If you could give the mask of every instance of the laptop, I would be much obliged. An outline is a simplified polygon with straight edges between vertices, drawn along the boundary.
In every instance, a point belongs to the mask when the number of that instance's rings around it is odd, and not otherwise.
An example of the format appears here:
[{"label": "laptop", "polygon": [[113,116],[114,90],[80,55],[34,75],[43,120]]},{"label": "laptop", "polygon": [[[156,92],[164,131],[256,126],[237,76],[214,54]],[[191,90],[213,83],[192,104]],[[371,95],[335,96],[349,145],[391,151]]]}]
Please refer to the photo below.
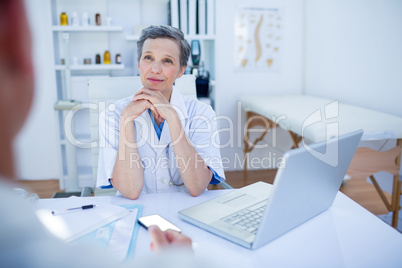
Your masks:
[{"label": "laptop", "polygon": [[359,130],[339,137],[286,152],[283,157],[284,167],[278,169],[273,185],[262,182],[258,182],[213,199],[178,212],[181,219],[210,232],[247,248],[255,249],[273,240],[331,207],[334,201],[361,138],[363,131]]}]

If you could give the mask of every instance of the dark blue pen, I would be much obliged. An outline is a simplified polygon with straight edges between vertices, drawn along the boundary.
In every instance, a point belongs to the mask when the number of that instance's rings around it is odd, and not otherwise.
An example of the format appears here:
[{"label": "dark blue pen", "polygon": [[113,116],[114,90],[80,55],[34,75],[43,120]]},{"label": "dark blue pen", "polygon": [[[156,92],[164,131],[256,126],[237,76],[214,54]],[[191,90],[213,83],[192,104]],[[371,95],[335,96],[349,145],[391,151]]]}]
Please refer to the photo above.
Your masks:
[{"label": "dark blue pen", "polygon": [[92,205],[86,205],[78,207],[73,208],[69,208],[61,210],[58,210],[52,211],[52,214],[55,215],[62,213],[64,213],[74,210],[82,210],[94,208],[98,205],[94,204],[90,204]]}]

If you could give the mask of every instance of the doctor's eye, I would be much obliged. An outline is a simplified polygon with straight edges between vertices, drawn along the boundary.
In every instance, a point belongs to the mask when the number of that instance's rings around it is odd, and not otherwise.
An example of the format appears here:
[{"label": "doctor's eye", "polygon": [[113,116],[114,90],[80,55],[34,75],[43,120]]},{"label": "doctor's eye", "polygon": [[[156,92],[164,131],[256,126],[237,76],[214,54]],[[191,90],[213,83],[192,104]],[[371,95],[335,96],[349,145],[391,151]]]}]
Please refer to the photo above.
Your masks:
[{"label": "doctor's eye", "polygon": [[170,59],[168,58],[163,61],[166,63],[171,64],[174,62]]}]

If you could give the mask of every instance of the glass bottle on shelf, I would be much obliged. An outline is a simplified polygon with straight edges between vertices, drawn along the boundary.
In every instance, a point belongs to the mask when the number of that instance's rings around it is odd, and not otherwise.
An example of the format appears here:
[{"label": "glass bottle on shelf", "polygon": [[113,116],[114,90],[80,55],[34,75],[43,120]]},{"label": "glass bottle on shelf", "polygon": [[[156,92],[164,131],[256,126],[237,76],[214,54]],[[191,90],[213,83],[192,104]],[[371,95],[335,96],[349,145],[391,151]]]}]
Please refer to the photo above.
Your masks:
[{"label": "glass bottle on shelf", "polygon": [[100,26],[101,24],[101,17],[100,13],[96,13],[95,18],[95,22],[97,26]]},{"label": "glass bottle on shelf", "polygon": [[121,64],[121,56],[119,52],[118,54],[117,52],[116,57],[115,63],[117,64]]},{"label": "glass bottle on shelf", "polygon": [[96,54],[95,64],[96,63],[97,64],[101,64],[101,58],[100,54]]},{"label": "glass bottle on shelf", "polygon": [[111,64],[111,58],[110,53],[109,51],[105,51],[104,56],[104,64]]},{"label": "glass bottle on shelf", "polygon": [[90,25],[89,16],[88,17],[88,12],[84,11],[86,12],[83,12],[82,17],[82,26],[84,26],[85,27]]},{"label": "glass bottle on shelf", "polygon": [[79,19],[78,14],[75,10],[72,14],[71,18],[71,22],[72,26],[79,26]]},{"label": "glass bottle on shelf", "polygon": [[66,13],[64,12],[62,12],[60,16],[60,25],[65,26],[69,25],[68,24],[68,17]]}]

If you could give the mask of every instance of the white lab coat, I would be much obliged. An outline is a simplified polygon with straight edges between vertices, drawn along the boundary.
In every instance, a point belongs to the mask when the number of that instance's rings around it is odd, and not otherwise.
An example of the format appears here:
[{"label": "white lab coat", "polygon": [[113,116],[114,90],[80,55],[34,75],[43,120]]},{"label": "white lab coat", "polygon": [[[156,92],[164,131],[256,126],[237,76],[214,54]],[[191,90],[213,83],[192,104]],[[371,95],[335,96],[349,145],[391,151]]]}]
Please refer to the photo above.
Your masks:
[{"label": "white lab coat", "polygon": [[[177,167],[174,152],[170,135],[168,123],[165,121],[159,141],[153,125],[151,117],[147,111],[146,111],[134,121],[137,144],[141,160],[144,170],[144,185],[142,193],[157,193],[177,191],[187,191],[184,185],[180,186],[175,185],[183,184]],[[224,181],[224,175],[219,146],[219,135],[215,118],[215,113],[210,106],[193,99],[183,97],[180,93],[173,89],[171,99],[171,104],[177,112],[185,133],[206,164]],[[99,125],[100,129],[99,136],[99,159],[98,166],[97,187],[106,186],[110,185],[109,179],[112,178],[112,173],[116,158],[119,138],[120,115],[123,108],[133,99],[133,95],[116,102],[114,107],[107,109],[101,114]]]}]

